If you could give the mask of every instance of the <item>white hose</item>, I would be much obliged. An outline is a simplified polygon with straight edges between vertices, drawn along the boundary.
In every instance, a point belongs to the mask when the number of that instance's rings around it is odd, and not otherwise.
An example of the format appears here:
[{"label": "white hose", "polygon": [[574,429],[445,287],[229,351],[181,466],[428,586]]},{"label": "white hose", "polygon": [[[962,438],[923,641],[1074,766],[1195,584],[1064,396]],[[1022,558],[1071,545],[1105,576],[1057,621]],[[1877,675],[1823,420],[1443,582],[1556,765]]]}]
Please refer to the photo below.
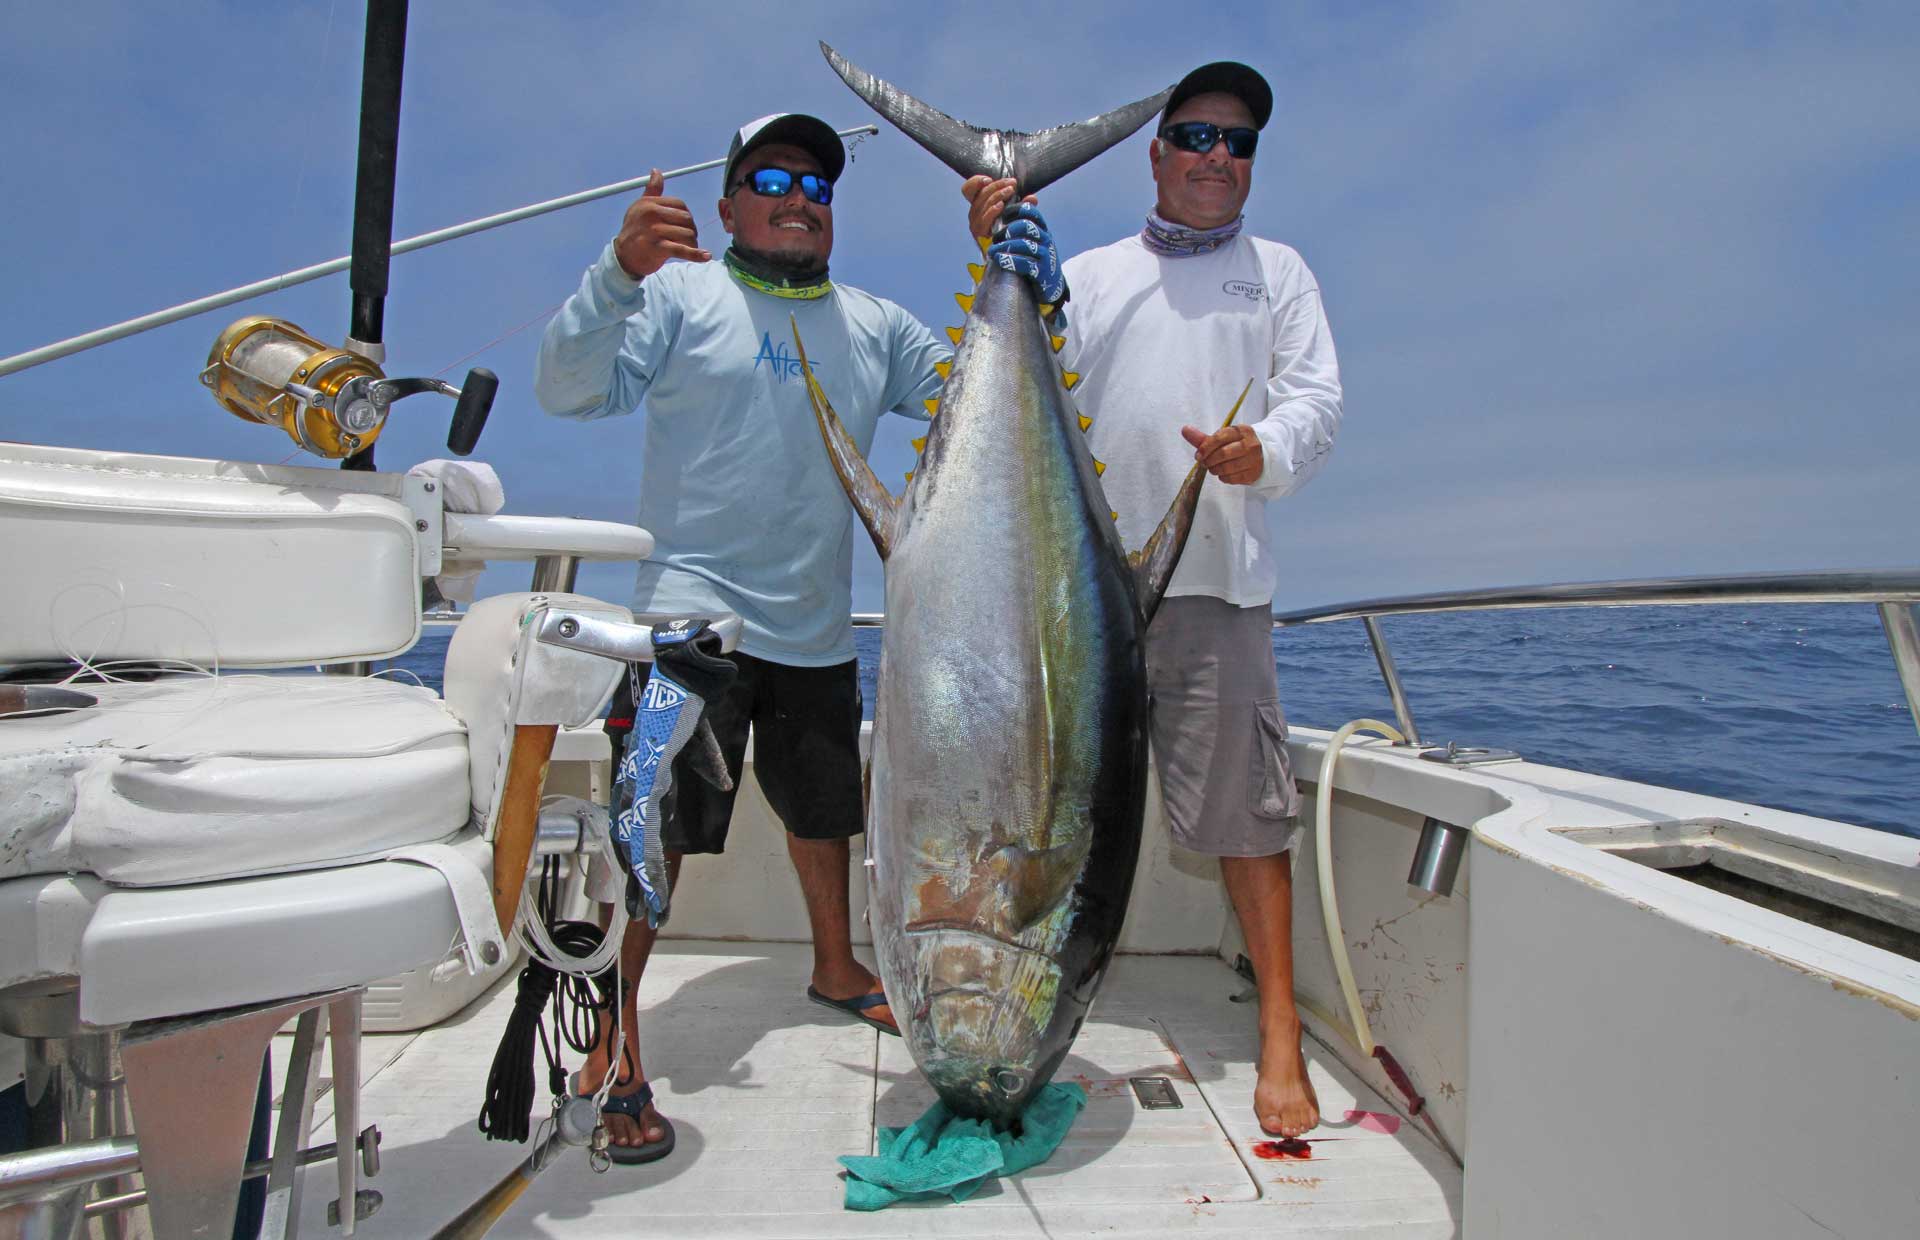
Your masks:
[{"label": "white hose", "polygon": [[1316,799],[1316,855],[1320,900],[1329,946],[1351,1019],[1354,1041],[1363,1056],[1372,1057],[1375,1043],[1360,1000],[1338,912],[1333,872],[1331,841],[1331,818],[1335,765],[1341,748],[1355,732],[1370,731],[1395,742],[1405,741],[1403,734],[1391,725],[1363,717],[1348,723],[1334,733],[1328,744],[1319,775]]}]

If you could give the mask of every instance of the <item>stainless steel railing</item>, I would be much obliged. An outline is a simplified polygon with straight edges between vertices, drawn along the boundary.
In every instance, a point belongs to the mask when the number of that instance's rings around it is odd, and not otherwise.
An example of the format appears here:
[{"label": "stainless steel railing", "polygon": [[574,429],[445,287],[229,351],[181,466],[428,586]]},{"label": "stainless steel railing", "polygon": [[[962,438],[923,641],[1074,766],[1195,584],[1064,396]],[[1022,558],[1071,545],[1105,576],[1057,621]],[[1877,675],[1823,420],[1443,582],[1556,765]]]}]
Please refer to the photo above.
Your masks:
[{"label": "stainless steel railing", "polygon": [[[1395,711],[1397,723],[1411,746],[1422,745],[1399,675],[1378,619],[1387,615],[1446,612],[1591,607],[1660,606],[1858,602],[1875,603],[1915,724],[1920,729],[1920,570],[1891,570],[1878,572],[1778,574],[1683,577],[1516,587],[1406,595],[1275,614],[1274,626],[1283,627],[1356,619],[1363,623]],[[856,628],[884,628],[884,612],[855,612],[850,619]]]},{"label": "stainless steel railing", "polygon": [[1413,745],[1420,743],[1406,697],[1378,620],[1381,616],[1423,613],[1587,607],[1861,602],[1875,604],[1917,728],[1920,724],[1920,605],[1920,570],[1893,570],[1877,572],[1778,574],[1684,577],[1444,592],[1384,598],[1275,614],[1275,627],[1361,619],[1393,702],[1398,724]]}]

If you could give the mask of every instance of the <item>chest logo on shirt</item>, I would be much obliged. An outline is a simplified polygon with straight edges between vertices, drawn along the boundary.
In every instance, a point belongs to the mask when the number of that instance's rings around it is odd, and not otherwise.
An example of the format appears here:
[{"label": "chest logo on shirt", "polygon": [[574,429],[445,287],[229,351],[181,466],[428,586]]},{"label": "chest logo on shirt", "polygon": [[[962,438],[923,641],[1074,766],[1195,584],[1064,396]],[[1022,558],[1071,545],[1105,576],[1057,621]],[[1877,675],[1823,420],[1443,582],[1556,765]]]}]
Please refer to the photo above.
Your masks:
[{"label": "chest logo on shirt", "polygon": [[1233,296],[1240,296],[1252,301],[1262,300],[1265,296],[1265,287],[1263,283],[1234,280],[1230,280],[1222,284],[1223,292]]},{"label": "chest logo on shirt", "polygon": [[[800,358],[791,351],[785,341],[775,346],[770,332],[764,332],[759,352],[754,357],[753,365],[756,372],[763,363],[768,366],[778,382],[783,384],[787,381],[800,378],[802,371]],[[812,360],[812,367],[817,372],[824,369],[818,360]]]}]

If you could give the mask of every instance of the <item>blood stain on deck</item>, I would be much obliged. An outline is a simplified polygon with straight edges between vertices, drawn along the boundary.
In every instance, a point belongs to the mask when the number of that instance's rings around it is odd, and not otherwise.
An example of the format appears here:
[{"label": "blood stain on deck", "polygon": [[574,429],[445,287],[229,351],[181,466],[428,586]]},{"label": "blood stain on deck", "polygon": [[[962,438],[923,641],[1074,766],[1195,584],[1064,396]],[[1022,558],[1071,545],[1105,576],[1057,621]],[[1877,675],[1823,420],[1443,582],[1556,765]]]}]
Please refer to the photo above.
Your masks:
[{"label": "blood stain on deck", "polygon": [[1251,1149],[1257,1158],[1269,1160],[1311,1160],[1311,1142],[1296,1138],[1284,1138],[1277,1140],[1256,1142]]}]

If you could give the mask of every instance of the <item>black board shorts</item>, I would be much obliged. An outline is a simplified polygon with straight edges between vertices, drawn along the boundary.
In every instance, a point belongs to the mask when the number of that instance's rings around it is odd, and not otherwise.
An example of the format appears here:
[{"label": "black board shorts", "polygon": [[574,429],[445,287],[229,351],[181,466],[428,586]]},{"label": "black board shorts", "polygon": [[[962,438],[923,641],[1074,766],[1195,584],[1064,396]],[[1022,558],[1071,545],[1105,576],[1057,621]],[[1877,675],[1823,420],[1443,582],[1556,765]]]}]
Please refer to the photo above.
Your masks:
[{"label": "black board shorts", "polygon": [[[675,759],[672,786],[663,803],[662,845],[668,852],[717,854],[723,851],[741,774],[750,728],[755,740],[756,775],[766,798],[788,832],[808,841],[847,839],[862,832],[860,732],[863,711],[856,661],[822,667],[783,665],[738,652],[725,656],[739,668],[735,681],[718,700],[706,703],[706,718],[723,753],[736,790],[722,792],[692,769],[697,738]],[[606,725],[616,755],[623,752],[633,716],[633,702],[651,674],[652,664],[640,663],[615,694]]]}]

